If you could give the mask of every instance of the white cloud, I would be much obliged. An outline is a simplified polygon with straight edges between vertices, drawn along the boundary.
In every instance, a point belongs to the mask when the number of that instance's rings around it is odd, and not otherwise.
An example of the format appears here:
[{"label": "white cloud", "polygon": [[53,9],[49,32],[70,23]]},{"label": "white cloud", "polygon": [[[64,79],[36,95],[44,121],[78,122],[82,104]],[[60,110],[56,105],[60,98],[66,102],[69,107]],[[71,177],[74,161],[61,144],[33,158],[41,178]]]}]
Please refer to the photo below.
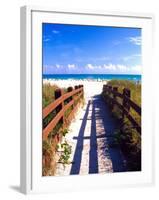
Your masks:
[{"label": "white cloud", "polygon": [[135,36],[137,37],[129,37],[128,40],[132,43],[136,45],[141,45],[141,37],[139,36]]},{"label": "white cloud", "polygon": [[143,68],[139,65],[130,66],[122,65],[117,65],[117,71],[124,74],[141,74],[141,70],[142,72],[141,68]]},{"label": "white cloud", "polygon": [[118,65],[116,66],[119,71],[122,72],[126,72],[130,70],[129,67],[128,67],[124,65]]},{"label": "white cloud", "polygon": [[118,64],[114,65],[116,64],[109,63],[109,64],[100,65],[96,65],[88,64],[86,65],[86,69],[89,74],[89,72],[98,73],[105,73],[122,74],[140,74],[141,72],[141,67],[140,65],[130,66]]},{"label": "white cloud", "polygon": [[50,38],[44,38],[43,41],[46,42],[50,41]]},{"label": "white cloud", "polygon": [[140,65],[137,65],[132,67],[133,71],[139,74],[141,74],[142,70]]},{"label": "white cloud", "polygon": [[104,63],[104,69],[109,70],[111,70],[115,71],[116,70],[116,66],[112,64],[105,65]]},{"label": "white cloud", "polygon": [[104,65],[104,68],[105,70],[117,73],[120,72],[124,73],[128,71],[129,71],[129,67],[125,65],[121,65],[119,64],[115,65],[111,63],[107,65]]},{"label": "white cloud", "polygon": [[56,30],[52,30],[52,33],[57,34],[61,33],[60,32]]},{"label": "white cloud", "polygon": [[60,69],[58,68],[62,67],[58,64],[56,64],[56,68]]},{"label": "white cloud", "polygon": [[94,65],[90,63],[86,65],[81,67],[75,64],[68,64],[65,66],[58,64],[57,64],[53,66],[45,65],[43,69],[44,73],[55,73],[59,74],[64,73],[71,73],[76,74],[81,73],[85,73],[90,74],[88,73],[101,74],[141,74],[141,68],[143,68],[139,65],[129,66],[128,65],[114,64],[111,63],[102,65]]},{"label": "white cloud", "polygon": [[91,64],[88,64],[85,66],[89,69],[93,70],[93,69],[96,67]]},{"label": "white cloud", "polygon": [[76,68],[75,64],[68,64],[68,68],[71,69],[75,69]]},{"label": "white cloud", "polygon": [[86,69],[93,70],[97,71],[102,69],[104,67],[100,65],[96,66],[98,65],[87,64],[86,67]]}]

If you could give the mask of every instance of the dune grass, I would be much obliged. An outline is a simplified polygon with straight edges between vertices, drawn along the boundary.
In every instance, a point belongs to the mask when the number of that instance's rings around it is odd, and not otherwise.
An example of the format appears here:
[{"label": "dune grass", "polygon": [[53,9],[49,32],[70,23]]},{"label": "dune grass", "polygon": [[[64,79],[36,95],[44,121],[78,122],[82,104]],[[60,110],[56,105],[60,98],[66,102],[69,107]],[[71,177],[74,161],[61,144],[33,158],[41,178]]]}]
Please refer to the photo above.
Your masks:
[{"label": "dune grass", "polygon": [[[69,115],[73,109],[72,105],[65,113],[65,119],[66,117],[65,124],[62,118],[61,120],[60,120],[49,134],[47,139],[43,141],[43,167],[43,176],[51,176],[55,174],[57,161],[58,160],[57,155],[58,147],[60,143],[62,148],[64,148],[64,152],[59,159],[59,162],[68,163],[71,151],[71,146],[67,143],[66,139],[64,143],[61,143],[64,138],[65,138],[66,133],[68,133],[69,123],[70,125],[71,120],[69,117]],[[65,93],[67,92],[67,88],[60,88],[56,85],[52,85],[48,83],[49,84],[43,84],[42,97],[42,107],[44,108],[47,106],[51,103],[55,101],[55,90],[58,89],[62,89],[64,94]],[[46,127],[57,114],[58,111],[55,109],[47,116],[43,119],[43,129]],[[64,101],[65,106],[72,99],[70,98]],[[79,102],[83,102],[81,98]]]},{"label": "dune grass", "polygon": [[54,97],[55,90],[59,88],[57,85],[52,85],[48,83],[49,84],[43,84],[42,93],[42,105],[43,109],[45,107],[55,100],[55,95]]},{"label": "dune grass", "polygon": [[138,83],[133,82],[135,81],[123,80],[112,80],[108,82],[108,85],[110,85],[114,87],[118,87],[118,91],[121,93],[122,93],[124,88],[127,88],[131,90],[131,98],[134,102],[140,106],[141,106],[141,84],[140,82]]},{"label": "dune grass", "polygon": [[[113,110],[112,111],[113,115],[118,119],[121,124],[120,128],[115,132],[115,142],[119,144],[127,159],[128,170],[133,171],[137,171],[141,170],[141,137],[140,135],[132,125],[130,121],[129,121],[125,116],[123,121],[122,116],[122,111],[117,107],[119,106],[114,106]],[[115,87],[118,87],[118,92],[122,93],[124,88],[130,89],[131,93],[131,98],[135,103],[141,107],[141,83],[136,83],[132,81],[126,80],[112,80],[108,82],[108,85]],[[137,115],[139,114],[131,108],[130,111],[131,116],[137,121],[140,126],[141,126],[141,116]],[[117,97],[117,101],[122,104],[122,99]]]}]

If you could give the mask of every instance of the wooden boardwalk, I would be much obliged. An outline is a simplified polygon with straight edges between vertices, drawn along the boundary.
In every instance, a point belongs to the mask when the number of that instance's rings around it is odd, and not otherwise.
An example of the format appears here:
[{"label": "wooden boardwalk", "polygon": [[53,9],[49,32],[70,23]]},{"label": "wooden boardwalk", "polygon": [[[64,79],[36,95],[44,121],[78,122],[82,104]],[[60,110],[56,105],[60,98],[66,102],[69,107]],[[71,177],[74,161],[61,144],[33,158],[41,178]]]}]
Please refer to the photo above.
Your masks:
[{"label": "wooden boardwalk", "polygon": [[112,116],[110,111],[107,106],[103,100],[101,95],[95,95],[89,98],[88,98],[86,103],[84,107],[77,113],[76,118],[71,124],[69,133],[66,139],[71,144],[72,148],[72,155],[71,159],[73,163],[68,165],[64,168],[62,164],[57,165],[56,175],[63,175],[78,174],[85,175],[83,174],[101,173],[118,172],[122,172],[126,171],[126,162],[118,146],[114,144],[114,131],[118,128],[118,124]]}]

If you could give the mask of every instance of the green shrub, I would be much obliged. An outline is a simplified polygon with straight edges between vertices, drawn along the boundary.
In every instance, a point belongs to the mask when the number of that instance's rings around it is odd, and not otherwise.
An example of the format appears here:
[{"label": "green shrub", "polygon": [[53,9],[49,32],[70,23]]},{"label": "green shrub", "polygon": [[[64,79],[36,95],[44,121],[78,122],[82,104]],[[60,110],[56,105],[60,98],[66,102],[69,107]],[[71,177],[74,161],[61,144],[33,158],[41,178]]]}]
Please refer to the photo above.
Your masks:
[{"label": "green shrub", "polygon": [[65,139],[65,142],[61,144],[61,148],[63,149],[62,153],[60,157],[59,162],[65,165],[66,164],[70,164],[70,161],[69,161],[71,153],[72,153],[72,146],[68,144],[68,143]]},{"label": "green shrub", "polygon": [[[120,145],[121,149],[125,155],[127,159],[127,162],[128,170],[133,171],[137,171],[141,170],[141,137],[140,135],[133,126],[129,120],[125,117],[122,120],[122,111],[115,105],[112,110],[113,115],[118,119],[119,119],[120,124],[120,128],[119,129],[115,131],[115,135],[114,140],[115,144],[116,144]],[[110,85],[114,87],[118,87],[118,92],[122,93],[124,88],[126,88],[130,89],[131,93],[131,100],[135,102],[137,105],[141,106],[141,83],[136,83],[132,81],[124,80],[112,80],[108,82],[108,85]],[[136,111],[131,108],[130,111],[131,116],[137,121],[140,126],[141,126],[141,117]],[[122,99],[118,97],[116,99],[121,105],[122,103]]]},{"label": "green shrub", "polygon": [[[54,175],[56,170],[56,165],[58,158],[57,150],[61,147],[62,151],[59,160],[63,165],[68,164],[70,164],[70,161],[69,161],[72,150],[72,149],[71,145],[69,145],[65,138],[64,139],[64,143],[60,144],[63,139],[62,137],[64,137],[68,134],[68,127],[71,120],[70,118],[69,120],[69,115],[71,112],[73,108],[73,106],[72,106],[66,111],[65,112],[65,122],[64,124],[62,119],[58,122],[54,128],[49,134],[47,140],[43,141],[42,149],[43,153],[43,171],[42,169],[43,176]],[[57,85],[52,85],[48,83],[49,84],[43,84],[42,99],[42,107],[44,108],[54,101],[55,101],[55,90],[59,89]],[[47,116],[43,119],[43,129],[50,123],[53,118],[57,115],[58,111],[59,110],[55,109]],[[72,99],[70,98],[64,101],[65,106]],[[62,89],[66,94],[67,90],[66,88],[62,88]],[[82,103],[82,98],[79,102],[80,103]],[[77,104],[78,102],[76,102],[76,106]]]},{"label": "green shrub", "polygon": [[42,93],[42,105],[43,109],[45,107],[55,100],[55,98],[54,94],[56,89],[58,89],[58,86],[54,85],[52,85],[49,83],[45,84],[43,84]]},{"label": "green shrub", "polygon": [[[131,93],[131,100],[137,104],[137,105],[141,107],[141,83],[135,83],[134,81],[124,80],[112,80],[108,82],[108,85],[110,85],[114,87],[118,87],[118,92],[123,93],[123,89],[125,88],[130,89]],[[141,117],[136,111],[131,108],[130,109],[130,113],[133,118],[137,121],[140,126],[141,124]],[[120,109],[116,106],[115,105],[112,111],[115,116],[120,119],[122,117],[122,113]],[[116,99],[121,105],[122,103],[122,99],[118,97]]]}]

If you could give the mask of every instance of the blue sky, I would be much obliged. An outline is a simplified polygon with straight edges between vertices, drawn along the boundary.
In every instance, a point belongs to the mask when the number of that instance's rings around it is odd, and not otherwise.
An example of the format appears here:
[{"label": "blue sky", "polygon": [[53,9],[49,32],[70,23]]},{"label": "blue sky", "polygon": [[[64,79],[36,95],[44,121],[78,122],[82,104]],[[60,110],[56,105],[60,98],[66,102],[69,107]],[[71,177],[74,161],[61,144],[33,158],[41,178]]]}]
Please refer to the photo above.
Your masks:
[{"label": "blue sky", "polygon": [[141,29],[133,28],[105,27],[99,26],[66,25],[62,24],[55,24],[43,23],[42,29],[43,57],[43,74],[141,74]]}]

